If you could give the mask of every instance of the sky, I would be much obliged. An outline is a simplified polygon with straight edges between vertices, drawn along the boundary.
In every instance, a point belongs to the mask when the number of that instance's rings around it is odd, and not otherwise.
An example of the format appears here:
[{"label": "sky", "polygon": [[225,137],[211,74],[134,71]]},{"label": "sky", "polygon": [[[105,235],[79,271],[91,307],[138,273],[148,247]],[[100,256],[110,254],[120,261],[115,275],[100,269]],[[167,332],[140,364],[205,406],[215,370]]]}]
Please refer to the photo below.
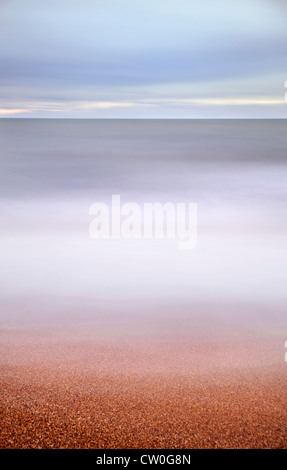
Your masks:
[{"label": "sky", "polygon": [[35,0],[0,0],[0,117],[43,118],[287,118],[287,103],[284,98],[286,90],[284,86],[287,79],[287,5],[285,0],[197,0],[52,0],[46,3]]}]

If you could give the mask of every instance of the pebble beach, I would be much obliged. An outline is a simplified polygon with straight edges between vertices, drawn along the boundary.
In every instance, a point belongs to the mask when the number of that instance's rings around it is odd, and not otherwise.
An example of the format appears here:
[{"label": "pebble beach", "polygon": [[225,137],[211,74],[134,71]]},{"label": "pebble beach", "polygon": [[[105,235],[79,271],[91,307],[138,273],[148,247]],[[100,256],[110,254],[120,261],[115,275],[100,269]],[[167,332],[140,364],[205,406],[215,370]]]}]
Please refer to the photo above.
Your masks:
[{"label": "pebble beach", "polygon": [[[74,326],[62,333],[62,328],[33,326],[1,329],[1,449],[75,449],[80,448],[109,449],[277,448],[287,448],[287,366],[284,359],[283,337],[258,336],[254,337],[209,334],[180,335],[168,329],[161,336],[158,329],[145,326],[149,323],[117,318],[106,324],[106,329],[97,329],[95,322],[86,322],[84,327]],[[130,324],[130,334],[123,335],[119,327]]]}]

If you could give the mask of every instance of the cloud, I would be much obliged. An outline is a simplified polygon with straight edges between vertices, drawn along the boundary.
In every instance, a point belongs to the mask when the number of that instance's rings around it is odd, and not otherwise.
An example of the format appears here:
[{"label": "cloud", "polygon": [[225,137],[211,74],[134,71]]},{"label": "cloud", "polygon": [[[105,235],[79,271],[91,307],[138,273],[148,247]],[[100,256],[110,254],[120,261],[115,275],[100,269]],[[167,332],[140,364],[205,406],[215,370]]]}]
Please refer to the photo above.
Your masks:
[{"label": "cloud", "polygon": [[0,108],[0,115],[12,115],[16,114],[27,113],[31,112],[30,110],[26,109],[10,109]]},{"label": "cloud", "polygon": [[108,102],[89,102],[77,104],[75,106],[76,109],[81,109],[85,110],[85,109],[89,110],[96,109],[110,109],[115,108],[132,107],[137,105],[136,103],[130,102],[110,102],[106,101]]},{"label": "cloud", "polygon": [[[258,81],[258,88],[268,101],[260,101],[260,106],[269,106],[279,79],[285,83],[287,38],[286,34],[287,18],[275,2],[258,0],[235,0],[231,3],[226,0],[205,0],[201,2],[182,0],[160,0],[155,1],[123,0],[119,3],[114,0],[62,0],[46,2],[13,0],[0,4],[0,38],[2,45],[0,52],[0,96],[2,107],[22,109],[21,102],[30,101],[29,109],[39,110],[35,103],[43,103],[42,112],[52,111],[50,103],[54,101],[53,110],[58,114],[63,110],[63,101],[67,102],[64,110],[70,111],[73,102],[75,112],[80,111],[79,102],[93,103],[86,106],[86,111],[107,110],[116,111],[125,108],[133,112],[136,107],[143,108],[143,97],[156,99],[176,97],[172,90],[186,88],[184,99],[193,99],[193,104],[216,106],[216,101],[196,103],[196,99],[205,99],[221,100],[222,105],[239,107],[259,104],[258,98],[249,87],[248,82],[255,77]],[[230,103],[231,96],[222,96],[222,84],[227,81],[236,85],[241,82],[240,97],[243,101]],[[204,98],[196,88],[201,89],[204,83],[210,88]],[[267,87],[265,76],[271,77]],[[285,93],[278,89],[278,96]],[[239,98],[232,90],[235,99]]]},{"label": "cloud", "polygon": [[270,98],[195,98],[193,99],[176,99],[158,100],[164,103],[170,103],[175,105],[179,104],[188,105],[196,104],[194,105],[229,106],[247,106],[254,105],[261,106],[276,105],[280,105],[285,104],[284,99]]}]

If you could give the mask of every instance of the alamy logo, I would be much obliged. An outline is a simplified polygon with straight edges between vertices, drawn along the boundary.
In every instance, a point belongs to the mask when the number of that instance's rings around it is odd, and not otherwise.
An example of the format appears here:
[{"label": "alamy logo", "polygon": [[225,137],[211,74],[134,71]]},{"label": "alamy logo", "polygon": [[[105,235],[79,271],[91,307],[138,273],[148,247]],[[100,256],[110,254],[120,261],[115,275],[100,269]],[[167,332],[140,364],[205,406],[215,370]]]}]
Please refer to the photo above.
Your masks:
[{"label": "alamy logo", "polygon": [[132,202],[121,204],[120,195],[113,195],[110,206],[104,203],[98,202],[92,204],[89,211],[90,215],[95,216],[90,224],[89,231],[91,237],[95,239],[103,238],[108,239],[122,238],[127,239],[138,239],[142,238],[147,239],[161,239],[165,238],[178,240],[178,249],[191,249],[195,247],[197,242],[197,203],[173,203],[169,202],[162,204],[158,202],[154,203],[143,203],[142,205]]}]

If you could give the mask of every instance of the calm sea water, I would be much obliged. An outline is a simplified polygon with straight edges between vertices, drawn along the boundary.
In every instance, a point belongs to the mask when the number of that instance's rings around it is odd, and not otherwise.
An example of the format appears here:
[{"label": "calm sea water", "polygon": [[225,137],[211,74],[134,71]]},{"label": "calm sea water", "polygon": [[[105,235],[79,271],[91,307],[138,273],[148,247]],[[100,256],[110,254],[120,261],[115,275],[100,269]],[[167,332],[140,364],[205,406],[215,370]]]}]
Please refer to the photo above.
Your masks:
[{"label": "calm sea water", "polygon": [[[1,155],[1,198],[22,199],[62,196],[67,197],[98,193],[102,195],[112,192],[146,194],[151,192],[156,194],[178,192],[192,194],[196,197],[214,191],[214,197],[226,192],[231,199],[237,196],[249,196],[251,203],[257,195],[269,199],[285,191],[275,173],[285,169],[287,141],[285,120],[206,120],[60,120],[0,119]],[[262,174],[266,169],[269,176],[262,181]]]},{"label": "calm sea water", "polygon": [[[279,307],[284,310],[287,305],[286,275],[287,255],[287,145],[286,120],[206,120],[58,120],[0,119],[0,153],[1,171],[0,178],[1,242],[0,300],[7,302],[12,299],[47,299],[48,303],[60,299],[74,303],[89,299],[164,299],[168,301],[248,302]],[[174,240],[92,240],[89,235],[89,208],[92,203],[100,201],[110,203],[112,194],[119,194],[123,202],[194,202],[198,204],[198,242],[196,248],[188,252],[179,251]]]}]

